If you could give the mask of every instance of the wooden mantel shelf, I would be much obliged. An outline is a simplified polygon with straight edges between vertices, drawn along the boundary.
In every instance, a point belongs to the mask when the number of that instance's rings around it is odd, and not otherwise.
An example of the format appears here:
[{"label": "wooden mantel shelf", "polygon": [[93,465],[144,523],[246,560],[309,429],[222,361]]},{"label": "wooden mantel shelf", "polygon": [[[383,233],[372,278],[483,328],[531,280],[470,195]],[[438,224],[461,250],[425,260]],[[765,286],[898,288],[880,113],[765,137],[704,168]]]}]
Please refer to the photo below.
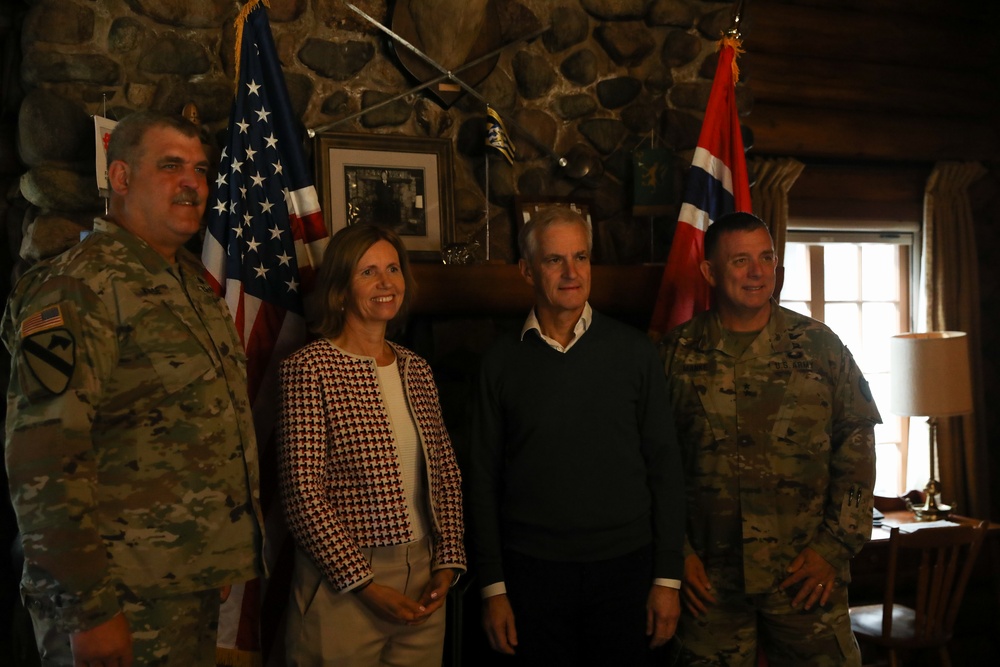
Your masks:
[{"label": "wooden mantel shelf", "polygon": [[[414,314],[455,316],[525,315],[533,304],[531,289],[525,282],[515,264],[454,265],[413,263],[411,267],[418,287],[413,310]],[[663,265],[594,265],[592,269],[592,282],[590,302],[598,311],[637,323],[648,323],[663,271]]]}]

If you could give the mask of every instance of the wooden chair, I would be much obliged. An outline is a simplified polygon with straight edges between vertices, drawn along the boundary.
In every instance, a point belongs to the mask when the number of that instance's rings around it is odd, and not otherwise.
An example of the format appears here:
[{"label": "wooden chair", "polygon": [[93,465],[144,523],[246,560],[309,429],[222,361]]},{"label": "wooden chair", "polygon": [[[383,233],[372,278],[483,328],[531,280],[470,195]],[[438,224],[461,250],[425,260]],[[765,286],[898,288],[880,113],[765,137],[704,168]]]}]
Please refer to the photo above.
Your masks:
[{"label": "wooden chair", "polygon": [[[870,643],[888,649],[891,667],[898,667],[897,650],[937,648],[942,665],[950,667],[951,663],[946,646],[952,636],[954,624],[970,575],[986,533],[987,521],[951,527],[925,528],[909,533],[900,532],[898,527],[891,528],[887,577],[883,604],[850,607],[852,629],[860,643]],[[900,562],[912,554],[917,564],[915,605],[910,607],[896,603],[897,581],[906,577],[900,571]]]}]

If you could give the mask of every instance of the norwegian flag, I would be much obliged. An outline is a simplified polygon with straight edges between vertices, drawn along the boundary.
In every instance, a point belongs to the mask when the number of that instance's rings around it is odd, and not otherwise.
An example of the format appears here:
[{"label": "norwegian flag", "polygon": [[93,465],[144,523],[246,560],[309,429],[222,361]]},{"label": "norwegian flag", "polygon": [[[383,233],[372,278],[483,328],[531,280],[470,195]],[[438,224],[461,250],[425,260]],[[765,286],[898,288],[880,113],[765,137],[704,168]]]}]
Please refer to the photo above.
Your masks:
[{"label": "norwegian flag", "polygon": [[737,112],[735,85],[738,75],[735,58],[742,51],[739,39],[727,37],[720,42],[720,55],[696,150],[686,180],[686,187],[678,222],[650,323],[650,332],[660,336],[710,307],[710,287],[701,275],[699,267],[704,255],[704,234],[710,224],[726,213],[752,211],[744,148]]},{"label": "norwegian flag", "polygon": [[287,552],[288,540],[277,496],[277,478],[272,437],[276,415],[277,368],[282,360],[306,341],[303,295],[310,289],[328,239],[316,192],[304,159],[300,139],[292,124],[293,115],[266,13],[259,0],[246,4],[236,23],[238,44],[238,87],[230,118],[228,143],[223,151],[202,256],[209,283],[227,301],[248,357],[248,391],[253,410],[261,464],[261,499],[269,545],[263,557],[274,576],[262,592],[259,580],[235,588],[220,617],[218,663],[241,664],[240,653],[254,653],[270,646],[273,636],[260,636],[260,628],[273,633],[279,624],[271,618],[261,623],[260,610],[283,610],[286,601],[288,568],[276,561]]}]

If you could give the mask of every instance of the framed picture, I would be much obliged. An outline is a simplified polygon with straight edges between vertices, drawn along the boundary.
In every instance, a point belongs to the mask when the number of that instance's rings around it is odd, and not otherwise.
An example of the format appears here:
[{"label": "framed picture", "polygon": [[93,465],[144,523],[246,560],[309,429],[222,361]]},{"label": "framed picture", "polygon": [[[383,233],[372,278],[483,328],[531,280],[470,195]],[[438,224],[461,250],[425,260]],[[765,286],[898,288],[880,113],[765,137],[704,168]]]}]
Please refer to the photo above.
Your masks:
[{"label": "framed picture", "polygon": [[420,261],[440,261],[442,248],[454,239],[454,221],[452,190],[452,146],[450,140],[392,135],[323,133],[317,136],[316,156],[324,215],[331,234],[350,224],[374,224],[391,228],[399,234],[412,259]]},{"label": "framed picture", "polygon": [[519,251],[517,239],[526,222],[531,219],[532,215],[552,206],[566,207],[575,211],[592,223],[589,208],[589,202],[583,199],[569,197],[547,196],[538,196],[528,197],[516,196],[514,200],[515,235],[514,242],[515,254],[519,256]]}]

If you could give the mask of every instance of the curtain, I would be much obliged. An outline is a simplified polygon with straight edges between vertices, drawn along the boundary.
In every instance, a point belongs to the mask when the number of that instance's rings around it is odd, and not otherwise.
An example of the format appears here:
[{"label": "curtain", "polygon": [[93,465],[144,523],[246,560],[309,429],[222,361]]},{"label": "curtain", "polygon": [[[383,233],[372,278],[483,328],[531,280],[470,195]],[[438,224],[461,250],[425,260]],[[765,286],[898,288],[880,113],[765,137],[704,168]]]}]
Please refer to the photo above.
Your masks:
[{"label": "curtain", "polygon": [[980,297],[977,252],[968,188],[987,172],[979,163],[940,162],[936,165],[928,180],[924,197],[923,275],[924,279],[927,328],[934,331],[964,331],[968,335],[975,410],[971,415],[941,419],[938,428],[938,478],[942,484],[942,500],[947,503],[955,502],[957,513],[975,517],[989,517],[990,503],[988,481],[989,468],[985,448],[985,409],[982,372]]},{"label": "curtain", "polygon": [[[766,223],[774,241],[775,248],[779,261],[783,259],[786,241],[789,210],[788,193],[805,168],[804,164],[792,158],[753,158],[748,161],[748,170],[753,180],[751,187],[751,197],[754,213]],[[779,298],[784,276],[783,266],[779,270],[775,293],[775,299]]]}]

